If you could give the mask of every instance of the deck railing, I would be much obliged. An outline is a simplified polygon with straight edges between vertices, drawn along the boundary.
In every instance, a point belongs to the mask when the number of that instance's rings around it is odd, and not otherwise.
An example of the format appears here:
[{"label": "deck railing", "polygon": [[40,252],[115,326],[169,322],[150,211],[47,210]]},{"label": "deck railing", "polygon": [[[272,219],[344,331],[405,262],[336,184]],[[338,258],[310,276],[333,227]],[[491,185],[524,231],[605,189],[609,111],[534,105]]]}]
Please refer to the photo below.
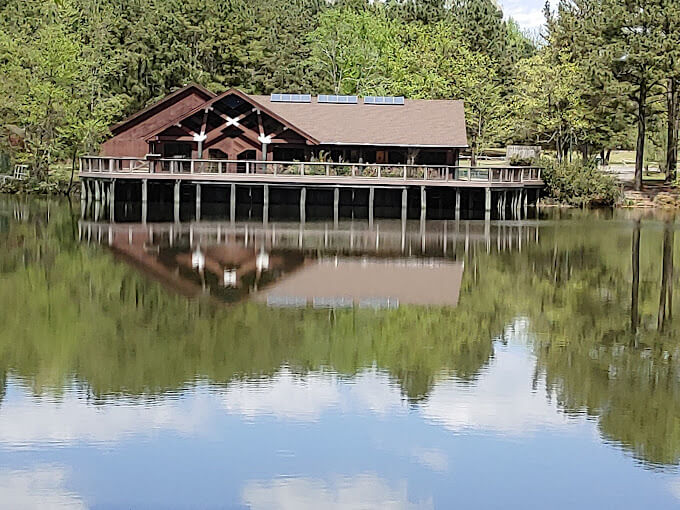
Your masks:
[{"label": "deck railing", "polygon": [[541,182],[541,167],[471,167],[435,165],[381,164],[358,163],[312,162],[201,159],[149,159],[126,157],[85,156],[81,158],[80,173],[139,174],[202,175],[239,174],[252,175],[368,178],[379,179],[438,181],[471,181],[504,183]]}]

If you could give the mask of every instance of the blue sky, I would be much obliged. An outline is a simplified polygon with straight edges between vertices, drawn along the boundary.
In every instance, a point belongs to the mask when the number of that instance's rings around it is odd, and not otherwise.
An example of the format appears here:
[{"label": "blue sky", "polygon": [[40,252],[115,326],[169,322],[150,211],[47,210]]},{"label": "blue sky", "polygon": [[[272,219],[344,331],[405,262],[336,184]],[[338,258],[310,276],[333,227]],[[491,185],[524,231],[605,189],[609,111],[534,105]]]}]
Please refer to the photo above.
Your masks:
[{"label": "blue sky", "polygon": [[[534,30],[540,27],[544,21],[542,10],[546,0],[499,0],[505,16],[514,18],[520,25],[524,29]],[[557,0],[551,0],[552,7],[556,7]]]}]

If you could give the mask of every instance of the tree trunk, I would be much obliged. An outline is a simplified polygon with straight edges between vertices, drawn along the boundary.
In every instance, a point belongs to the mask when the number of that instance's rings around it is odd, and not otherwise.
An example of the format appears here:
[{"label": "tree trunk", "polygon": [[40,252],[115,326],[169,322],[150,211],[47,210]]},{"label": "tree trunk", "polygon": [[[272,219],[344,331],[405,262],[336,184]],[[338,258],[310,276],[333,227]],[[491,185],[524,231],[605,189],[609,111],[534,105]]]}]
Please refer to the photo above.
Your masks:
[{"label": "tree trunk", "polygon": [[648,92],[646,82],[643,80],[639,88],[637,100],[638,106],[637,122],[638,124],[638,131],[636,147],[636,153],[635,174],[634,189],[638,191],[642,190],[642,182],[644,162],[644,157],[647,121],[646,106]]},{"label": "tree trunk", "polygon": [[671,318],[670,308],[672,305],[672,291],[673,259],[674,232],[672,223],[666,223],[664,230],[662,264],[662,274],[657,325],[659,331],[663,330],[666,318]]},{"label": "tree trunk", "polygon": [[631,310],[630,314],[631,320],[631,331],[636,334],[639,322],[639,314],[638,310],[639,304],[639,277],[640,255],[640,219],[636,220],[633,232],[632,249],[632,273],[631,296]]},{"label": "tree trunk", "polygon": [[74,180],[74,176],[75,172],[77,156],[77,150],[78,149],[74,148],[72,156],[72,164],[69,182],[68,188],[66,194],[70,195],[72,188]]},{"label": "tree trunk", "polygon": [[680,118],[678,114],[678,102],[679,98],[678,83],[678,79],[674,77],[668,78],[667,105],[667,136],[666,159],[666,184],[675,181],[677,172],[678,132]]}]

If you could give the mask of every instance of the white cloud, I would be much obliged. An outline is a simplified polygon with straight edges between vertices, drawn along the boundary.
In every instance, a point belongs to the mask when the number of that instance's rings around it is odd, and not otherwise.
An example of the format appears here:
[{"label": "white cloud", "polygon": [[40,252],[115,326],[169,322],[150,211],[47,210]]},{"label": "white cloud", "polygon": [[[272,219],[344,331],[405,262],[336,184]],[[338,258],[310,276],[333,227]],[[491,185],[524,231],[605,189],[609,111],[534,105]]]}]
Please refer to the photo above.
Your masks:
[{"label": "white cloud", "polygon": [[[545,20],[543,9],[545,2],[544,0],[502,0],[502,7],[505,18],[512,18],[524,29],[532,30],[540,27],[544,24]],[[557,7],[557,0],[551,0],[551,6],[553,9]]]},{"label": "white cloud", "polygon": [[391,383],[387,375],[372,369],[367,370],[350,379],[341,379],[335,374],[323,372],[312,373],[301,376],[294,374],[288,369],[282,369],[279,373],[268,379],[241,381],[230,384],[223,396],[224,407],[230,412],[252,419],[258,416],[270,415],[282,420],[305,421],[317,421],[323,413],[336,409],[346,412],[361,412],[368,411],[378,414],[385,414],[405,409],[399,389]]},{"label": "white cloud", "polygon": [[295,375],[287,369],[283,370],[271,378],[265,379],[240,381],[231,383],[223,395],[224,406],[229,412],[251,418],[264,415],[272,415],[280,419],[285,419],[301,421],[316,421],[324,411],[339,405],[340,399],[337,377],[333,374],[321,373],[311,373],[303,377]]},{"label": "white cloud", "polygon": [[150,435],[159,430],[173,430],[182,434],[193,434],[205,423],[205,416],[214,406],[214,400],[201,393],[185,401],[184,407],[179,400],[166,399],[150,404],[141,404],[132,402],[98,405],[92,405],[74,393],[68,392],[58,402],[41,400],[38,406],[28,395],[5,401],[0,409],[0,443],[10,447],[27,446],[44,443],[71,444],[78,442],[97,443],[114,443],[128,436],[143,434]]},{"label": "white cloud", "polygon": [[33,470],[0,471],[0,498],[3,508],[10,508],[14,510],[45,509],[83,509],[87,507],[79,496],[65,489],[67,474],[63,468],[52,466],[40,466]]},{"label": "white cloud", "polygon": [[526,324],[518,322],[509,337],[513,345],[506,347],[501,346],[496,349],[496,356],[492,363],[472,385],[462,385],[451,380],[436,383],[427,401],[420,406],[424,417],[453,431],[476,431],[498,433],[515,436],[530,434],[535,430],[549,428],[566,428],[570,421],[568,417],[559,411],[555,403],[546,399],[545,387],[541,382],[536,389],[532,391],[532,382],[536,362],[534,357],[527,352],[526,343]]},{"label": "white cloud", "polygon": [[448,456],[443,451],[436,449],[430,449],[416,448],[412,450],[412,455],[418,463],[435,472],[446,472],[448,469]]},{"label": "white cloud", "polygon": [[402,482],[396,486],[391,485],[386,481],[372,474],[364,474],[356,476],[339,478],[330,483],[318,479],[304,478],[283,478],[265,482],[251,481],[243,488],[242,497],[244,504],[253,510],[315,510],[321,508],[325,510],[358,510],[379,508],[383,510],[412,510],[433,508],[433,501],[415,502],[409,501],[406,483]]}]

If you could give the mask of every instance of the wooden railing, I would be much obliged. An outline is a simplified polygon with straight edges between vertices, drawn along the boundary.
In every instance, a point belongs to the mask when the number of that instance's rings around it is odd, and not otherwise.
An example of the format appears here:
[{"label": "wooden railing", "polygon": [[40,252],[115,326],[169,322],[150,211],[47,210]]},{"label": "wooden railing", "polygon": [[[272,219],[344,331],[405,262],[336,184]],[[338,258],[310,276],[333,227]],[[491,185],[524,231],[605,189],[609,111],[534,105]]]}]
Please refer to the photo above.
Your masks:
[{"label": "wooden railing", "polygon": [[238,174],[253,175],[366,178],[412,181],[413,180],[436,181],[471,181],[504,183],[541,182],[541,167],[471,167],[435,165],[381,164],[357,163],[271,161],[199,159],[145,159],[126,157],[112,157],[86,156],[81,158],[80,173],[200,175]]}]

